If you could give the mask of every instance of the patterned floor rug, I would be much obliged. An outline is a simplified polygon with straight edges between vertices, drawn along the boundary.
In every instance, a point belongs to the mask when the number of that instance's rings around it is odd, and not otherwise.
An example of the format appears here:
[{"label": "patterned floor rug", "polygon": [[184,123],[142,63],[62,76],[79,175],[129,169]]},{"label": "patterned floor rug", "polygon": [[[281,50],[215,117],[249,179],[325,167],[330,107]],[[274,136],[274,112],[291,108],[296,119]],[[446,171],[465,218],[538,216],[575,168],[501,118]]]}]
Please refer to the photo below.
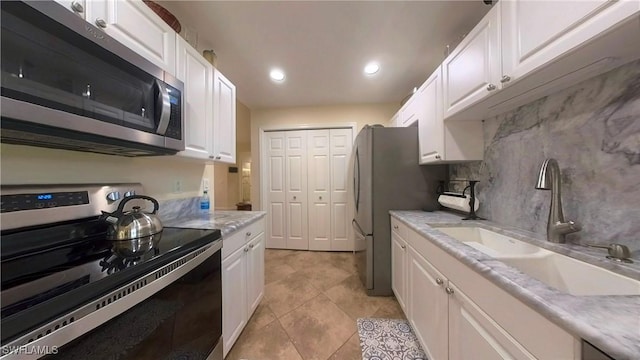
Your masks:
[{"label": "patterned floor rug", "polygon": [[363,360],[428,360],[418,341],[408,321],[399,319],[360,318],[357,323]]}]

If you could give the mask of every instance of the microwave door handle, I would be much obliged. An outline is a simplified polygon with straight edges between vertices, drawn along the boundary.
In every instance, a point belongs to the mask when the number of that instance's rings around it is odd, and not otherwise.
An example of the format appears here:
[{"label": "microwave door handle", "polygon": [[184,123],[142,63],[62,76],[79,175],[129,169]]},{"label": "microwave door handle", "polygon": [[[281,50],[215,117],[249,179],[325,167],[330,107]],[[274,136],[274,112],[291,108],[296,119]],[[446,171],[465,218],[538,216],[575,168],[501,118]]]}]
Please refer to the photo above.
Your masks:
[{"label": "microwave door handle", "polygon": [[156,109],[159,110],[159,119],[158,126],[156,132],[157,134],[164,135],[168,127],[170,119],[170,115],[171,107],[169,93],[167,87],[158,80],[156,80],[155,85],[158,89],[158,95],[156,101]]}]

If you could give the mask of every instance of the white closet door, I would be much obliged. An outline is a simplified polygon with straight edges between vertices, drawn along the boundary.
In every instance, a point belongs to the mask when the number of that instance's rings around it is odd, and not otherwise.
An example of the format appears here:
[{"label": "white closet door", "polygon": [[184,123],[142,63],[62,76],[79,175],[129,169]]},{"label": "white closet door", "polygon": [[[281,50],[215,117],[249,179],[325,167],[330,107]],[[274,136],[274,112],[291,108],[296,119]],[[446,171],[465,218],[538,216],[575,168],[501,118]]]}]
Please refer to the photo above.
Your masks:
[{"label": "white closet door", "polygon": [[310,130],[307,137],[308,141],[308,188],[309,202],[309,250],[331,250],[332,235],[330,193],[331,183],[330,164],[331,160],[330,153],[330,130]]},{"label": "white closet door", "polygon": [[300,131],[289,131],[285,132],[286,159],[285,172],[286,202],[286,249],[309,250],[309,244],[308,240],[307,197],[307,131],[302,130]]},{"label": "white closet door", "polygon": [[330,250],[349,251],[354,249],[352,237],[350,235],[351,225],[350,221],[352,213],[348,199],[347,188],[349,162],[351,154],[353,141],[352,129],[330,129],[330,169],[331,183],[330,188],[331,228],[332,239]]},{"label": "white closet door", "polygon": [[267,175],[266,181],[268,193],[267,216],[267,231],[268,235],[266,243],[268,248],[287,248],[286,237],[286,217],[287,207],[286,194],[285,173],[285,137],[284,132],[267,132],[266,137]]}]

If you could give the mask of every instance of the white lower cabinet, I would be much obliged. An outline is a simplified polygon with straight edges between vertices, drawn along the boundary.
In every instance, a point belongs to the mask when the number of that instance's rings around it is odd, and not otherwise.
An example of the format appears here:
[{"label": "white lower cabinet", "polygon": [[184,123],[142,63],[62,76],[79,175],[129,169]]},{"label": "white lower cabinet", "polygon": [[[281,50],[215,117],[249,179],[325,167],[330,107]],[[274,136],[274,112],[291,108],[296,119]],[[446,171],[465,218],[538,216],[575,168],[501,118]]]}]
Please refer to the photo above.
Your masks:
[{"label": "white lower cabinet", "polygon": [[223,351],[225,357],[239,336],[262,299],[264,295],[264,252],[265,246],[264,219],[239,230],[232,234],[224,237],[222,269],[223,313],[222,323],[223,327]]},{"label": "white lower cabinet", "polygon": [[572,360],[580,358],[574,337],[548,320],[453,257],[427,239],[392,217],[392,254],[397,253],[396,244],[400,244],[398,233],[406,233],[406,256],[392,256],[393,282],[394,291],[406,285],[403,309],[417,337],[429,359],[563,359]]},{"label": "white lower cabinet", "polygon": [[391,242],[392,268],[392,289],[401,308],[406,312],[406,299],[407,295],[406,291],[407,287],[406,275],[407,265],[406,266],[407,258],[406,242],[396,232],[392,231]]},{"label": "white lower cabinet", "polygon": [[410,321],[416,335],[424,347],[428,359],[448,359],[448,298],[443,289],[446,279],[428,262],[411,247],[408,251],[408,295],[409,309],[406,315]]}]

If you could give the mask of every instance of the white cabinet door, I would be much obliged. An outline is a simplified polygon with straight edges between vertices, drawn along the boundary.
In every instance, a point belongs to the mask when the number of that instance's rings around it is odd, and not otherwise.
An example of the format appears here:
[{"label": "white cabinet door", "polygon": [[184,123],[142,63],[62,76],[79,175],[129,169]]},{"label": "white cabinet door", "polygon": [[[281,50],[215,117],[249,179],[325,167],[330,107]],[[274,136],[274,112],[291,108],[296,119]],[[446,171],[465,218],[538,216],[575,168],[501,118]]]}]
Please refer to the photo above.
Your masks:
[{"label": "white cabinet door", "polygon": [[183,102],[184,106],[185,126],[183,133],[185,137],[185,150],[180,155],[194,158],[209,159],[212,152],[213,128],[213,99],[212,92],[213,70],[212,65],[184,40],[180,36],[176,36],[177,46],[177,78],[184,82]]},{"label": "white cabinet door", "polygon": [[448,282],[449,298],[449,359],[453,360],[474,359],[537,359],[514,339],[453,284]]},{"label": "white cabinet door", "polygon": [[236,160],[236,87],[221,73],[216,69],[214,69],[214,100],[213,104],[214,108],[214,132],[213,153],[216,161],[235,164]]},{"label": "white cabinet door", "polygon": [[264,296],[264,265],[265,243],[265,236],[263,231],[251,240],[248,246],[247,259],[247,318],[250,318]]},{"label": "white cabinet door", "polygon": [[245,248],[244,246],[235,252],[222,261],[223,313],[223,347],[225,356],[233,345],[245,326],[247,321],[247,274],[246,263]]},{"label": "white cabinet door", "polygon": [[79,16],[84,19],[85,18],[86,6],[86,1],[84,0],[53,0],[56,2],[60,4],[70,11],[71,11],[75,13]]},{"label": "white cabinet door", "polygon": [[303,130],[300,131],[289,131],[285,132],[285,144],[286,148],[285,173],[286,203],[286,249],[309,250],[308,234],[307,183],[307,132]]},{"label": "white cabinet door", "polygon": [[96,0],[89,2],[86,14],[86,20],[104,29],[106,33],[159,67],[174,75],[176,71],[176,32],[168,25],[142,1],[136,0]]},{"label": "white cabinet door", "polygon": [[265,134],[266,142],[265,146],[266,154],[267,170],[266,187],[268,195],[268,202],[265,208],[267,213],[267,238],[266,245],[270,248],[286,248],[286,212],[287,214],[286,203],[285,166],[286,159],[285,138],[284,132],[269,132]]},{"label": "white cabinet door", "polygon": [[401,109],[400,116],[400,122],[398,126],[406,127],[414,123],[418,119],[418,115],[419,107],[417,104],[417,90],[407,101]]},{"label": "white cabinet door", "polygon": [[[445,359],[449,358],[448,341],[449,337],[448,328],[448,297],[444,289],[447,279],[442,274],[409,245],[408,250],[408,317],[417,337],[425,347],[426,356],[430,359]],[[481,357],[471,357],[467,359],[492,359]]]},{"label": "white cabinet door", "polygon": [[444,119],[478,102],[497,90],[502,86],[499,81],[501,74],[500,33],[500,25],[499,27],[501,2],[497,3],[456,48],[443,62],[444,100]]},{"label": "white cabinet door", "polygon": [[331,244],[330,249],[334,251],[351,251],[354,249],[353,242],[353,236],[349,235],[352,228],[350,220],[352,212],[351,208],[352,204],[349,202],[348,181],[349,162],[351,157],[353,142],[353,134],[352,129],[330,129],[330,199],[331,233]]},{"label": "white cabinet door", "polygon": [[578,1],[549,1],[509,0],[502,2],[502,59],[503,74],[509,77],[504,79],[505,83],[511,83],[588,41],[602,34],[620,22],[638,12],[640,5],[639,1],[620,1],[600,0]]},{"label": "white cabinet door", "polygon": [[439,161],[443,159],[445,155],[444,130],[442,98],[442,80],[440,68],[438,68],[429,78],[421,88],[422,95],[421,97],[423,104],[423,115],[419,120],[419,137],[420,163]]},{"label": "white cabinet door", "polygon": [[330,130],[310,130],[307,135],[308,143],[308,175],[309,219],[309,250],[322,250],[326,251],[331,249],[332,232],[331,229],[331,200],[330,196],[331,184]]},{"label": "white cabinet door", "polygon": [[405,241],[393,230],[391,234],[392,277],[392,288],[398,302],[405,313],[409,310],[406,308],[407,286],[407,246]]}]

